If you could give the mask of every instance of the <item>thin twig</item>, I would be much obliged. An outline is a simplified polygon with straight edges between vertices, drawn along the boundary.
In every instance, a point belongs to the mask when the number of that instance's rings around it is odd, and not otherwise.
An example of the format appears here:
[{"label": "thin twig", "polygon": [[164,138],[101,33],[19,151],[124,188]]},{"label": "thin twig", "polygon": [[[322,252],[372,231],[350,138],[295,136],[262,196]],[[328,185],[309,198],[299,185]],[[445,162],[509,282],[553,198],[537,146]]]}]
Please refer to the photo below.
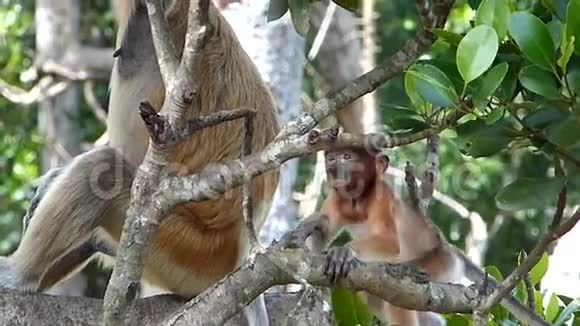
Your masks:
[{"label": "thin twig", "polygon": [[[171,29],[165,16],[165,12],[161,0],[145,0],[151,28],[151,33],[161,75],[164,85],[169,86],[177,71],[178,65],[178,55],[170,34]],[[197,31],[193,29],[189,29],[190,31]],[[138,1],[137,3],[138,7],[140,5]]]},{"label": "thin twig", "polygon": [[28,91],[15,86],[10,85],[4,81],[0,79],[0,94],[8,100],[13,103],[25,105],[28,105],[46,100],[56,96],[67,90],[71,83],[69,80],[58,81],[49,75],[40,79],[35,86],[34,86]]},{"label": "thin twig", "polygon": [[426,166],[421,186],[421,195],[422,199],[429,201],[433,195],[434,190],[439,168],[438,146],[439,142],[439,135],[433,135],[427,139],[426,154]]},{"label": "thin twig", "polygon": [[[252,250],[259,248],[259,244],[253,222],[253,205],[251,192],[252,186],[252,176],[246,177],[242,187],[242,197],[243,215],[246,226],[248,237]],[[252,152],[253,128],[253,115],[248,115],[244,121],[245,133],[241,158],[250,155]]]},{"label": "thin twig", "polygon": [[100,104],[94,92],[94,82],[91,80],[86,80],[83,85],[83,91],[85,99],[87,103],[91,109],[96,118],[103,123],[106,123],[107,117],[106,111]]},{"label": "thin twig", "polygon": [[308,60],[313,61],[317,55],[326,36],[334,15],[337,6],[333,1],[329,1],[328,5],[326,9],[324,17],[322,21],[319,29],[315,37],[310,50],[308,54]]},{"label": "thin twig", "polygon": [[414,169],[410,162],[406,162],[405,169],[405,182],[407,187],[409,199],[410,206],[415,210],[421,215],[423,215],[423,209],[421,205],[421,200],[418,193],[417,184]]}]

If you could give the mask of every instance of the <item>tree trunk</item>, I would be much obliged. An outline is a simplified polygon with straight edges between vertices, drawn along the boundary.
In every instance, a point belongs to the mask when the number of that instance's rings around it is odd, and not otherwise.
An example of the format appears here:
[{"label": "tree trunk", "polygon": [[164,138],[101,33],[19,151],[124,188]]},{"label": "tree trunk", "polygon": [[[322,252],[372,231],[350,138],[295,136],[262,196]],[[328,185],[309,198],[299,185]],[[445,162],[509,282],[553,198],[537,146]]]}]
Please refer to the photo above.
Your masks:
[{"label": "tree trunk", "polygon": [[[41,137],[46,142],[41,153],[41,172],[45,173],[52,168],[64,165],[73,157],[81,153],[81,135],[78,123],[80,102],[79,104],[80,88],[75,84],[56,97],[38,103],[38,124]],[[35,64],[40,67],[45,63],[51,61],[59,61],[66,53],[69,48],[79,43],[80,25],[81,14],[80,9],[81,2],[76,0],[37,0],[35,16],[37,55]],[[68,295],[82,295],[86,286],[86,281],[81,273],[74,276],[49,290],[48,293]]]},{"label": "tree trunk", "polygon": [[[363,21],[362,34],[360,27],[360,19],[355,17],[354,14],[336,5],[329,0],[325,0],[313,8],[310,22],[313,31],[317,33],[309,57],[310,61],[317,57],[317,70],[325,82],[329,92],[344,86],[355,78],[374,67],[375,48],[373,39],[374,29],[374,21],[373,0],[363,0]],[[347,132],[368,132],[377,131],[380,122],[375,107],[374,93],[371,93],[352,103],[337,114],[337,119]]]},{"label": "tree trunk", "polygon": [[[222,12],[235,31],[244,49],[256,64],[262,77],[272,92],[279,110],[280,123],[285,123],[298,116],[302,109],[300,100],[302,89],[303,68],[305,63],[304,52],[304,40],[296,32],[288,15],[274,22],[267,22],[267,13],[269,0],[247,0],[242,2],[215,1],[218,6],[222,8]],[[266,245],[270,244],[272,240],[278,239],[295,225],[297,214],[297,208],[292,196],[297,175],[298,160],[294,159],[283,164],[280,171],[280,181],[268,217],[260,235],[260,241]]]}]

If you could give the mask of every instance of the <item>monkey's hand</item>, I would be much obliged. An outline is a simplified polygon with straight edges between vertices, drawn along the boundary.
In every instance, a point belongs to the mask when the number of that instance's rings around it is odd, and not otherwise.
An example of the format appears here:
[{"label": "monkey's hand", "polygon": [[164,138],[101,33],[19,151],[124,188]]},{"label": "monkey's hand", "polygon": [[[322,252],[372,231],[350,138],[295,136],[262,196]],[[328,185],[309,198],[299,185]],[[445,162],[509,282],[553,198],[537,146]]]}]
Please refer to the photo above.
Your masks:
[{"label": "monkey's hand", "polygon": [[325,275],[329,277],[332,283],[336,283],[340,278],[347,277],[351,270],[360,265],[360,260],[356,256],[356,254],[352,248],[348,246],[344,246],[342,247],[334,247],[330,249],[326,252],[326,262],[323,270]]}]

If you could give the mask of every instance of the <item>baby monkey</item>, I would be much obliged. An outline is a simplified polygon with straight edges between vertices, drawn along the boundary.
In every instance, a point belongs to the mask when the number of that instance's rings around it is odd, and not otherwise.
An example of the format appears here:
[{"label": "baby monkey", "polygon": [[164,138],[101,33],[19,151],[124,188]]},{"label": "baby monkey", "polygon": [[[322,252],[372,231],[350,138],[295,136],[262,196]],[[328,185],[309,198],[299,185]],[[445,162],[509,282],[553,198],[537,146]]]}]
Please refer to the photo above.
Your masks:
[{"label": "baby monkey", "polygon": [[[322,241],[327,244],[342,230],[348,231],[352,240],[344,246],[330,249],[324,271],[334,281],[349,274],[359,261],[375,261],[410,264],[429,275],[430,279],[437,282],[448,282],[460,279],[463,274],[463,264],[456,254],[442,238],[437,228],[429,222],[421,211],[397,198],[391,188],[382,178],[389,165],[389,157],[377,150],[360,147],[350,147],[325,153],[326,170],[330,187],[328,196],[323,205],[322,212],[327,218]],[[441,325],[446,323],[437,313],[407,310],[393,305],[379,298],[363,293],[376,316],[392,325],[412,326],[417,325]]]}]

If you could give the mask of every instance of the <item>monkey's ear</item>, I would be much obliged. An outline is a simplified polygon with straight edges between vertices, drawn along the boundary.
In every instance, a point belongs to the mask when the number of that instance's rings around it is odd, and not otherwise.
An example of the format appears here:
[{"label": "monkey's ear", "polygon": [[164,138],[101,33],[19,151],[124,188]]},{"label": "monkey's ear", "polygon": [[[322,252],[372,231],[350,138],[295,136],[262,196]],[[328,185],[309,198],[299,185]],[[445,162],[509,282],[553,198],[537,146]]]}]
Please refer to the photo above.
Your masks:
[{"label": "monkey's ear", "polygon": [[387,154],[383,153],[380,153],[380,154],[376,156],[375,163],[376,161],[377,176],[381,176],[385,173],[388,168],[390,160]]}]

